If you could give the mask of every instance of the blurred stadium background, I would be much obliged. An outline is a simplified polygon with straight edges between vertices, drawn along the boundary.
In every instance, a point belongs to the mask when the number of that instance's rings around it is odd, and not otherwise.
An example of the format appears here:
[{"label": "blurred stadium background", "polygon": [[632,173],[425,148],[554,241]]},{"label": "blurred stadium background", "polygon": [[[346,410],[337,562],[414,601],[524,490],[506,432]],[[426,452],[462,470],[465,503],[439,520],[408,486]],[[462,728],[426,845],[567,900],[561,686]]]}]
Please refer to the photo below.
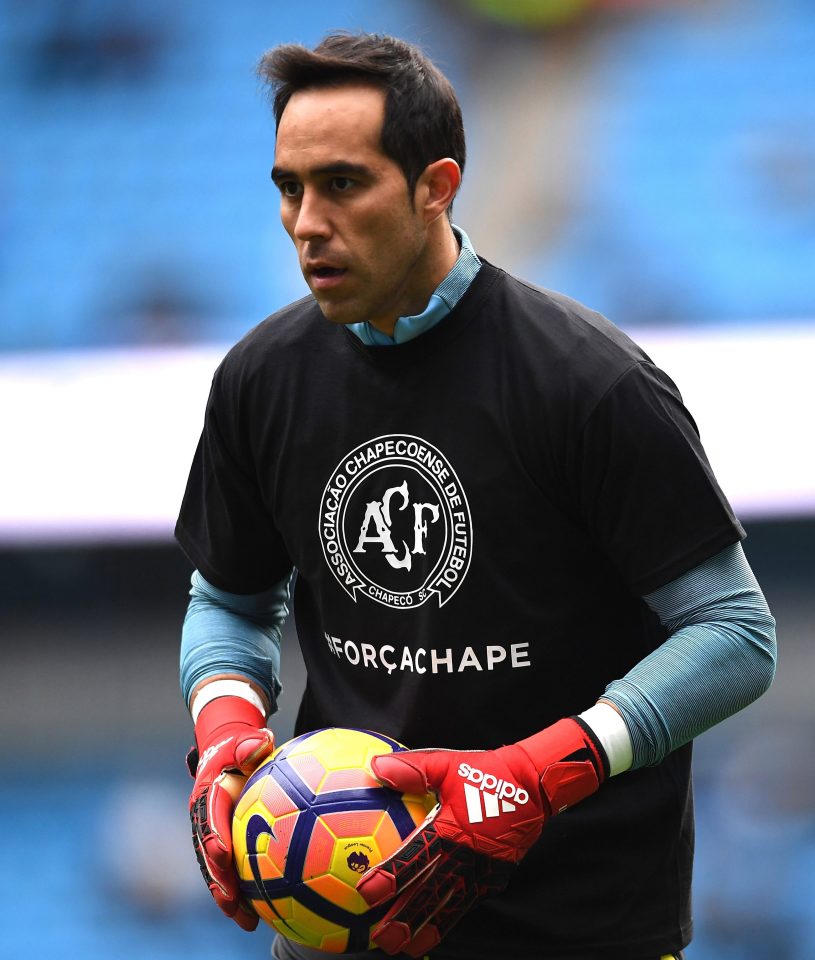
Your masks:
[{"label": "blurred stadium background", "polygon": [[[698,842],[693,960],[810,960],[815,954],[815,779],[811,758],[814,735],[815,477],[811,420],[815,332],[815,13],[811,0],[335,0],[283,5],[263,0],[141,0],[0,0],[0,605],[3,867],[0,872],[1,958],[267,957],[270,935],[247,936],[219,917],[209,902],[188,847],[183,758],[191,732],[177,689],[177,647],[189,570],[170,536],[212,371],[230,343],[275,308],[304,291],[268,182],[274,143],[270,112],[252,71],[261,51],[281,41],[313,42],[334,27],[392,32],[421,43],[451,76],[462,98],[471,158],[455,214],[485,256],[532,280],[589,302],[637,337],[678,382],[696,417],[715,469],[749,531],[746,549],[778,620],[781,655],[777,683],[760,703],[698,740],[696,758]],[[283,651],[285,692],[277,736],[289,736],[303,673],[291,633]]]}]

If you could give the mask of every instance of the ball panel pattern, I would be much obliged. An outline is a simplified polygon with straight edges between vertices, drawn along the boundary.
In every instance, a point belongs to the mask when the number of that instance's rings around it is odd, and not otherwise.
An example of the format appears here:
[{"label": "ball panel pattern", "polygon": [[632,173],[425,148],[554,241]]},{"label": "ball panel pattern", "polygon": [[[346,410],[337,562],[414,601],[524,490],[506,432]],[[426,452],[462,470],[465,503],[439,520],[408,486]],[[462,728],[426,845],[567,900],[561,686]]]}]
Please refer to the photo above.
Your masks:
[{"label": "ball panel pattern", "polygon": [[393,852],[422,821],[435,803],[435,797],[405,797],[381,785],[371,773],[371,757],[405,748],[389,738],[367,731],[332,727],[295,738],[282,746],[250,777],[236,806],[233,830],[235,860],[244,899],[279,932],[297,942],[331,953],[362,951],[370,947],[370,930],[387,911],[387,905],[370,910],[355,888],[361,874]]}]

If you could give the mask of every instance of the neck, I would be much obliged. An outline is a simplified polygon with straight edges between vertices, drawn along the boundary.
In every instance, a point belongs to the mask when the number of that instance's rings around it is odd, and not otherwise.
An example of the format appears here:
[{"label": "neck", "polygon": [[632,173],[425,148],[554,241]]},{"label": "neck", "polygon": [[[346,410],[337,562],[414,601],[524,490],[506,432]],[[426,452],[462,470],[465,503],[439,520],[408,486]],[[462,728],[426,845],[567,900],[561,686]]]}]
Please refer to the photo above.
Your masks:
[{"label": "neck", "polygon": [[432,294],[452,269],[459,255],[459,245],[446,214],[432,224],[428,232],[428,240],[421,256],[414,266],[411,283],[413,289],[411,299],[402,305],[402,312],[395,316],[375,319],[369,321],[373,327],[392,337],[399,316],[412,316],[420,313],[425,309]]},{"label": "neck", "polygon": [[457,261],[460,251],[458,242],[446,214],[434,225],[438,224],[437,236],[432,237],[431,244],[431,261],[434,267],[434,271],[427,297],[421,309],[423,309],[433,292],[450,272]]}]

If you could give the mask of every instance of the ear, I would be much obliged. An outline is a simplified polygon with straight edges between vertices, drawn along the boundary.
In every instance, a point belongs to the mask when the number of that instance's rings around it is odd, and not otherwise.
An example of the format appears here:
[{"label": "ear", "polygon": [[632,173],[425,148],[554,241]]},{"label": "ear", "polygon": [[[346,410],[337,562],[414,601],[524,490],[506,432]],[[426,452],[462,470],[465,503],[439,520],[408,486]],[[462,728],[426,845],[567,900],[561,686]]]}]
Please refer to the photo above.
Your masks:
[{"label": "ear", "polygon": [[461,183],[462,175],[458,163],[451,158],[443,158],[428,165],[422,173],[416,185],[415,200],[416,208],[421,211],[428,226],[445,213],[455,197]]}]

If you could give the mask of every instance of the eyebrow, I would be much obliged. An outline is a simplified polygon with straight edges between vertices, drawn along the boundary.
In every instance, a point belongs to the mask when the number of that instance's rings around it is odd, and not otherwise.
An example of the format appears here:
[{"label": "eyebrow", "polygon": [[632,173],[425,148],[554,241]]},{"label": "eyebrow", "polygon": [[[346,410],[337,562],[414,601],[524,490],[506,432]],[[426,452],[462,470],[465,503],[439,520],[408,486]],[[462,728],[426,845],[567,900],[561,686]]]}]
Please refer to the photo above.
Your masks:
[{"label": "eyebrow", "polygon": [[[309,170],[308,174],[312,176],[322,176],[326,175],[349,176],[364,178],[369,178],[373,176],[373,172],[371,168],[365,165],[344,161],[335,161]],[[292,179],[298,179],[298,175],[293,171],[275,165],[271,172],[271,179],[276,183]]]}]

